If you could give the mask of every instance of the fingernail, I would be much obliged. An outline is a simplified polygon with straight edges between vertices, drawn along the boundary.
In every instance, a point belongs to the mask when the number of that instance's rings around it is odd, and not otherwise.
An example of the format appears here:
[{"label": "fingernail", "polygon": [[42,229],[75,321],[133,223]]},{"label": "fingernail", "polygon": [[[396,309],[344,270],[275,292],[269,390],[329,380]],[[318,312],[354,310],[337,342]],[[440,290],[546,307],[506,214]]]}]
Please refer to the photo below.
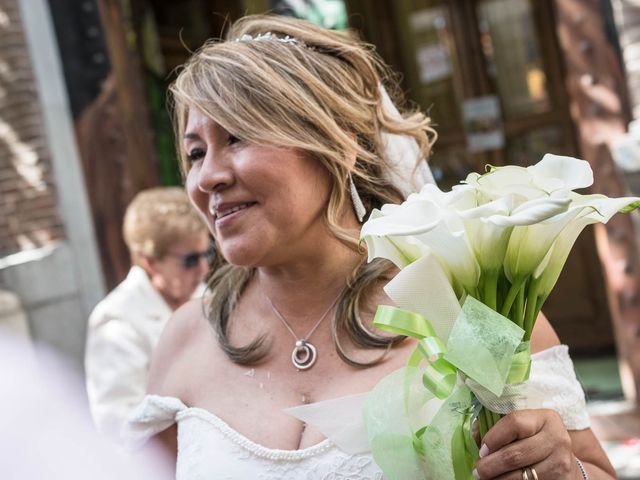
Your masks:
[{"label": "fingernail", "polygon": [[473,469],[472,474],[473,478],[476,480],[480,480],[480,477],[476,469]]},{"label": "fingernail", "polygon": [[480,447],[479,454],[480,458],[482,458],[488,455],[489,453],[489,448],[485,445],[487,444],[482,444],[481,449]]}]

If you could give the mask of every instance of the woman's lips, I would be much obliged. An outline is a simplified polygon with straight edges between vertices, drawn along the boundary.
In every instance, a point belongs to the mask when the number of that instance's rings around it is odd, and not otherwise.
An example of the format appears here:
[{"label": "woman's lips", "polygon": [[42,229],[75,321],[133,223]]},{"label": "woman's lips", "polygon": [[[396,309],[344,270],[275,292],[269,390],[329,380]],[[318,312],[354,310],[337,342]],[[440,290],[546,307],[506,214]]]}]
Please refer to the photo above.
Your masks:
[{"label": "woman's lips", "polygon": [[219,219],[223,218],[236,212],[245,209],[249,207],[254,203],[251,202],[248,202],[240,204],[234,206],[222,209],[216,209],[216,218]]},{"label": "woman's lips", "polygon": [[248,202],[227,207],[223,205],[222,208],[216,209],[215,217],[214,218],[216,227],[220,227],[227,224],[242,215],[246,210],[255,205],[255,202]]}]

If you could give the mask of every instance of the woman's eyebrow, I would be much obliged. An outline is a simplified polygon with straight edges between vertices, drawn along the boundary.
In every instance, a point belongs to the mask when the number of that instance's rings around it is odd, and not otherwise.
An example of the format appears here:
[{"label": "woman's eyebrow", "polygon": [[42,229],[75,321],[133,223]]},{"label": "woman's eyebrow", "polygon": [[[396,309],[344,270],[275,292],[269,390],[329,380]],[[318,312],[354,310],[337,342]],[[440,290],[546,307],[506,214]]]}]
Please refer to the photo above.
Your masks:
[{"label": "woman's eyebrow", "polygon": [[189,132],[184,134],[184,139],[190,139],[194,140],[196,139],[200,139],[200,137],[197,133],[193,133]]}]

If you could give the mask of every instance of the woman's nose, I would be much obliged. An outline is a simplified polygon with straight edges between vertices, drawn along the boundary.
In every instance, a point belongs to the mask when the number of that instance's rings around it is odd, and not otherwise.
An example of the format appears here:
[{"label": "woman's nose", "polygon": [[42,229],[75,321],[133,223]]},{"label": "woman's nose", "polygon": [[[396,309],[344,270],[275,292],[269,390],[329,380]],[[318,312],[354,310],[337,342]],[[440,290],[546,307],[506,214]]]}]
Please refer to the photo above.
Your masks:
[{"label": "woman's nose", "polygon": [[198,173],[198,188],[203,192],[207,193],[217,191],[225,188],[233,183],[233,173],[230,162],[220,156],[214,157],[214,154],[208,152]]}]

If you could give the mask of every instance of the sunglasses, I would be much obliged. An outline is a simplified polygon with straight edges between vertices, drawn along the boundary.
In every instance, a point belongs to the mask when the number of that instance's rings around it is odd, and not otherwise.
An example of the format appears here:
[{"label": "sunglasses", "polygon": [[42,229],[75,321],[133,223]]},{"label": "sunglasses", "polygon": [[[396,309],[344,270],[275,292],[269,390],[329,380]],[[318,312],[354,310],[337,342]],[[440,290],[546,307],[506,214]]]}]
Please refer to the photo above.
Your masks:
[{"label": "sunglasses", "polygon": [[215,247],[211,247],[206,250],[201,252],[193,252],[185,254],[181,254],[169,253],[169,255],[180,258],[182,265],[185,270],[191,269],[195,267],[199,264],[200,258],[205,258],[209,262],[214,258],[215,254]]}]

